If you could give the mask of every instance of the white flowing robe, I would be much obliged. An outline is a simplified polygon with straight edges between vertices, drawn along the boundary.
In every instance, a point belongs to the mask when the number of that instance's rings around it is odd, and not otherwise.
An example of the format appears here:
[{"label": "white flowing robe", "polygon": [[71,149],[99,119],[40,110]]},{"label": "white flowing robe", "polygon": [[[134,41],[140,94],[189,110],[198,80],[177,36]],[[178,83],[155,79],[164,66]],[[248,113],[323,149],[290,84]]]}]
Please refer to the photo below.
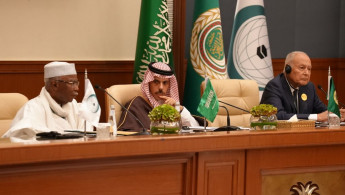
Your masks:
[{"label": "white flowing robe", "polygon": [[44,87],[43,87],[40,93],[40,95],[32,99],[25,104],[17,113],[15,117],[12,122],[10,129],[2,137],[8,137],[21,139],[26,140],[34,140],[37,133],[43,132],[56,131],[62,133],[66,130],[83,130],[84,126],[84,120],[78,116],[78,103],[73,98],[73,101],[66,104],[61,107],[50,95]]}]

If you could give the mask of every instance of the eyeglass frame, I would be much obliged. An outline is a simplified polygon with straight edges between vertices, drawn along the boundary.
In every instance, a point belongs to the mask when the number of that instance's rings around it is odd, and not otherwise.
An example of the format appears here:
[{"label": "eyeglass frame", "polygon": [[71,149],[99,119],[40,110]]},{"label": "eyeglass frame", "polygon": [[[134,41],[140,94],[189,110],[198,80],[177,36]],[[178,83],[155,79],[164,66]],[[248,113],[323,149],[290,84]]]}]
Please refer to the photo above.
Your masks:
[{"label": "eyeglass frame", "polygon": [[76,81],[66,81],[57,79],[54,81],[62,82],[68,84],[72,86],[79,86],[80,82],[78,80]]}]

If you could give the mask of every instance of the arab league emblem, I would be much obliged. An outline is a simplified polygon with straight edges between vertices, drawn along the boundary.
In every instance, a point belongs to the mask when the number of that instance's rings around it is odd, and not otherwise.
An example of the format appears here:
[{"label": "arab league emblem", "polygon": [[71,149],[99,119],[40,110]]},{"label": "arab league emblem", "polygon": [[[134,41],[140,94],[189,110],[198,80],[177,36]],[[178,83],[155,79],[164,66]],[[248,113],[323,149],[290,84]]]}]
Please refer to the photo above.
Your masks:
[{"label": "arab league emblem", "polygon": [[211,78],[218,79],[222,79],[227,78],[225,59],[223,44],[223,38],[221,24],[220,16],[220,12],[219,8],[213,8],[201,14],[194,24],[194,27],[192,31],[192,35],[190,47],[190,52],[191,62],[195,71],[201,76],[203,77],[206,75]]}]

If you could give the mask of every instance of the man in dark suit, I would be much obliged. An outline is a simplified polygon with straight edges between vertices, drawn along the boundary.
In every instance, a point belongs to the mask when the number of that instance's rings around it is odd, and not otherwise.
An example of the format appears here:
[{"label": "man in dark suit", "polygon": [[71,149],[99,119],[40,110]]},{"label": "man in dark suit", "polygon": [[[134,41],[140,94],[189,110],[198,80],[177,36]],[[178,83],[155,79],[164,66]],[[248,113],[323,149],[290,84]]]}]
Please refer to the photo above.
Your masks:
[{"label": "man in dark suit", "polygon": [[327,108],[317,95],[314,84],[310,82],[311,70],[312,67],[310,59],[306,53],[298,51],[295,51],[288,54],[285,60],[285,64],[284,71],[272,80],[268,82],[262,95],[261,104],[271,104],[278,108],[277,116],[279,120],[286,120],[290,118],[296,113],[298,119],[305,119],[321,121],[327,121],[328,117],[328,113]]}]

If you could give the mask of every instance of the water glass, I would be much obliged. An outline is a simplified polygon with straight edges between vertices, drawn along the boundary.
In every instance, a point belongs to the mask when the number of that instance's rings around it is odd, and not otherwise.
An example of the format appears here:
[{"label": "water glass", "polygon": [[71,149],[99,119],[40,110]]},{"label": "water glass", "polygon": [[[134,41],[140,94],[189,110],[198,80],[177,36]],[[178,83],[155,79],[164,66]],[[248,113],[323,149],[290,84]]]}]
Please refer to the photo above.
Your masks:
[{"label": "water glass", "polygon": [[96,129],[97,139],[106,139],[110,138],[110,123],[99,123],[97,128]]}]

